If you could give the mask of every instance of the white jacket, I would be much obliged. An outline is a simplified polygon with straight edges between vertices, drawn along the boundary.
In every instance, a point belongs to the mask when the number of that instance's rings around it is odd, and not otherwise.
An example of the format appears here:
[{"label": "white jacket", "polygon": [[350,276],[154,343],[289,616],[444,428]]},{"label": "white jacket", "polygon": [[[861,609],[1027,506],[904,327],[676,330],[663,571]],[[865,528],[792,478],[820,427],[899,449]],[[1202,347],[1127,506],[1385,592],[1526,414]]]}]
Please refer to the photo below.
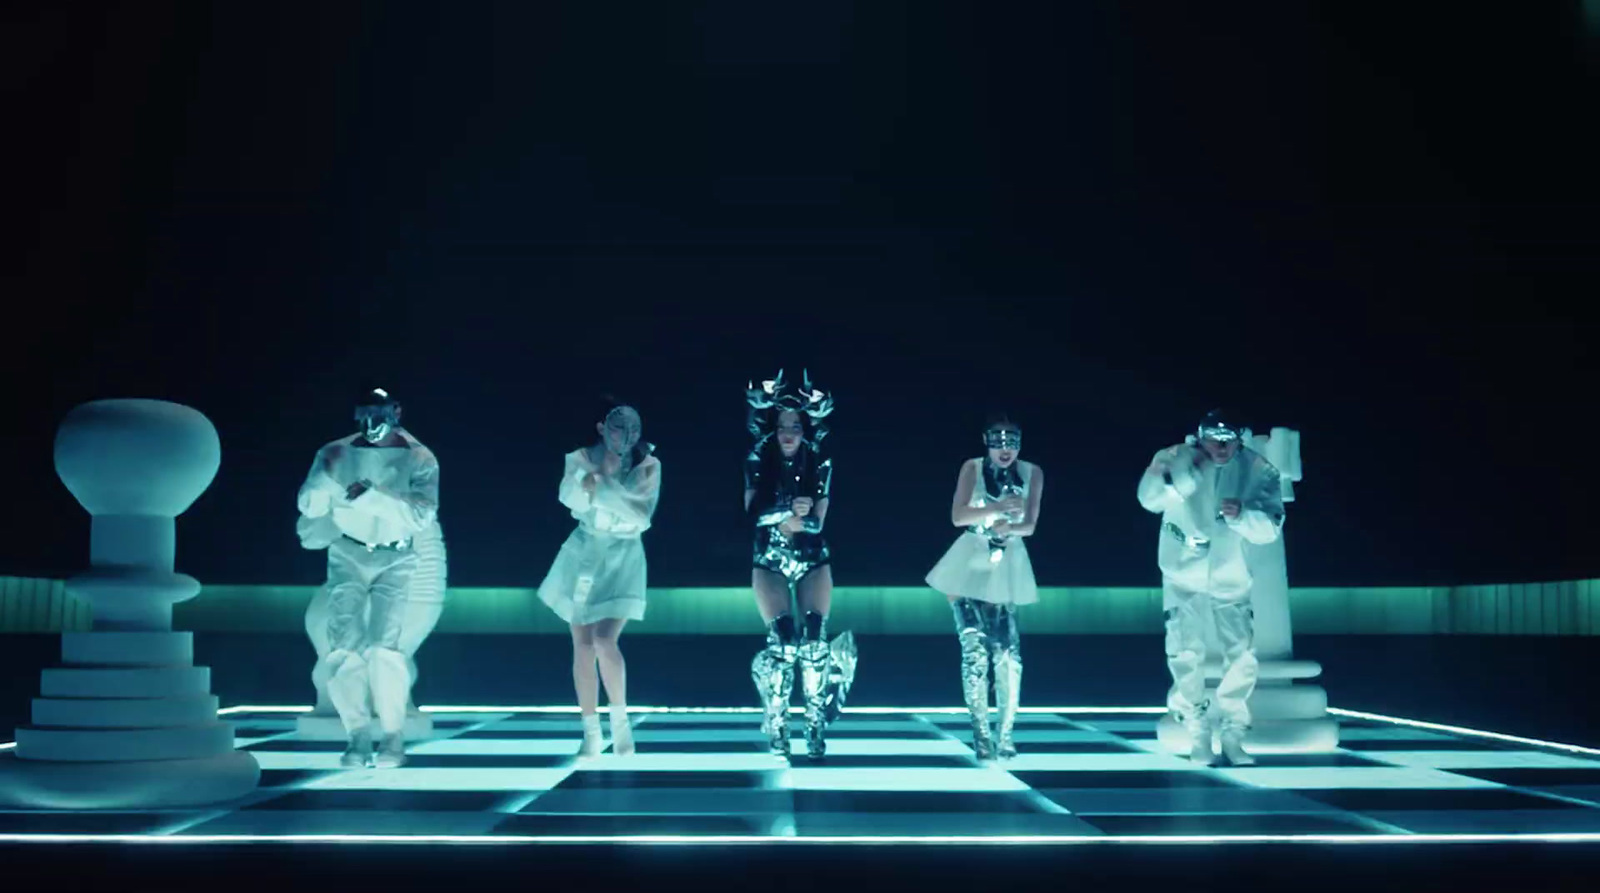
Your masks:
[{"label": "white jacket", "polygon": [[[1162,515],[1157,562],[1167,582],[1167,601],[1172,601],[1172,589],[1207,593],[1220,599],[1237,600],[1248,596],[1252,581],[1242,548],[1245,541],[1262,545],[1277,540],[1284,516],[1279,471],[1255,451],[1242,447],[1226,465],[1218,466],[1199,448],[1185,443],[1158,452],[1138,485],[1138,499],[1145,509]],[[1241,512],[1231,521],[1220,514],[1220,503],[1225,499],[1237,499],[1241,504]],[[1171,480],[1160,470],[1165,465]]]},{"label": "white jacket", "polygon": [[[436,531],[439,493],[439,465],[433,453],[405,429],[396,429],[406,444],[399,447],[372,447],[358,444],[359,435],[342,438],[321,448],[298,495],[302,545],[308,548],[326,548],[325,537],[308,537],[308,527],[326,527],[322,524],[308,525],[305,520],[329,519],[338,532],[370,545],[383,545],[407,540]],[[349,486],[364,479],[372,486],[352,501],[345,496]]]}]

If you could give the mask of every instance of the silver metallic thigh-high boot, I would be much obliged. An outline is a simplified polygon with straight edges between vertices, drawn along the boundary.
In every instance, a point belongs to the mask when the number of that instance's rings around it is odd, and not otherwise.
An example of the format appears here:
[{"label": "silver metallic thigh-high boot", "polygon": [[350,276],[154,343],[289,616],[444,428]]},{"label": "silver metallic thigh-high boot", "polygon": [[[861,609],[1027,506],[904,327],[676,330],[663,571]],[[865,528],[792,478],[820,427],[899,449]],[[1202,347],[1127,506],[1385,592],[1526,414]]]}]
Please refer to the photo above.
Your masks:
[{"label": "silver metallic thigh-high boot", "polygon": [[990,760],[994,755],[989,720],[989,657],[986,646],[980,605],[969,599],[958,599],[952,605],[957,628],[961,654],[961,672],[964,697],[971,716],[973,735],[973,749],[979,760]]},{"label": "silver metallic thigh-high boot", "polygon": [[998,738],[997,755],[1002,759],[1010,759],[1018,754],[1013,740],[1013,730],[1020,702],[1020,684],[1023,666],[1020,651],[1020,636],[1017,628],[1014,606],[997,606],[990,608],[995,612],[987,643],[993,667],[995,698],[998,714]]},{"label": "silver metallic thigh-high boot", "polygon": [[820,613],[807,611],[804,618],[802,639],[798,649],[798,661],[805,707],[807,750],[809,759],[819,760],[826,754],[825,731],[828,719],[826,715],[827,684],[830,673],[831,653],[826,639],[825,619]]},{"label": "silver metallic thigh-high boot", "polygon": [[829,672],[826,685],[825,722],[831,725],[842,713],[856,673],[858,653],[853,633],[847,630],[833,639],[829,647],[830,653]]},{"label": "silver metallic thigh-high boot", "polygon": [[794,621],[792,615],[784,614],[774,619],[769,627],[766,647],[753,658],[751,669],[752,677],[762,703],[764,714],[762,729],[767,734],[771,751],[775,755],[786,757],[790,755],[790,741],[788,725],[789,709],[793,690],[797,649]]}]

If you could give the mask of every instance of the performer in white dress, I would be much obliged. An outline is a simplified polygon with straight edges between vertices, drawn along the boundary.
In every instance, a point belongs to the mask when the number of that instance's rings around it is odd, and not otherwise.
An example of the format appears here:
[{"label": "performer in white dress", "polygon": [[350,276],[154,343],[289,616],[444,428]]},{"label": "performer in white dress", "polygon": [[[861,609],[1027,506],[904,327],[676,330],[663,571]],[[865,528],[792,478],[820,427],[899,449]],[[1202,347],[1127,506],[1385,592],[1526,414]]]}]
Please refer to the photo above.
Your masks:
[{"label": "performer in white dress", "polygon": [[[298,495],[302,547],[328,550],[328,565],[325,638],[328,647],[313,673],[313,680],[325,688],[350,738],[341,765],[395,767],[405,763],[403,730],[415,672],[411,656],[428,630],[406,628],[413,615],[407,600],[420,589],[430,593],[444,585],[444,542],[438,519],[439,465],[432,452],[399,424],[402,406],[385,391],[377,388],[361,396],[354,413],[363,430],[322,447]],[[376,756],[369,733],[375,712],[384,738]]]},{"label": "performer in white dress", "polygon": [[[753,529],[752,585],[763,621],[768,625],[767,644],[751,661],[752,678],[765,709],[763,725],[772,754],[786,758],[790,755],[789,712],[797,664],[804,696],[808,758],[818,760],[825,756],[825,729],[841,712],[854,677],[857,655],[853,636],[848,630],[829,643],[825,629],[832,594],[831,551],[823,530],[830,508],[832,461],[820,447],[828,429],[824,421],[833,409],[832,397],[814,387],[805,373],[799,390],[792,390],[780,370],[776,378],[747,387],[748,429],[757,440],[745,461],[744,505]],[[797,626],[795,611],[804,615]]]},{"label": "performer in white dress", "polygon": [[617,642],[625,622],[645,617],[647,566],[641,536],[650,526],[660,493],[661,465],[651,445],[641,441],[641,415],[632,407],[612,400],[596,427],[600,442],[568,453],[557,497],[579,523],[562,546],[539,590],[539,597],[570,626],[574,650],[573,676],[585,734],[579,756],[596,756],[603,746],[598,708],[598,687],[602,681],[608,697],[614,753],[624,756],[635,752],[626,707],[626,667]]},{"label": "performer in white dress", "polygon": [[1013,728],[1019,704],[1022,664],[1016,608],[1038,601],[1036,582],[1023,538],[1034,533],[1039,516],[1045,475],[1037,465],[1020,460],[1021,428],[1003,414],[992,417],[983,434],[987,455],[965,461],[959,473],[951,514],[952,525],[967,528],[925,578],[930,587],[946,595],[951,604],[961,650],[963,691],[973,725],[973,749],[981,761],[996,757],[989,721],[989,684],[992,667],[998,719],[998,756],[1004,760],[1016,756]]}]

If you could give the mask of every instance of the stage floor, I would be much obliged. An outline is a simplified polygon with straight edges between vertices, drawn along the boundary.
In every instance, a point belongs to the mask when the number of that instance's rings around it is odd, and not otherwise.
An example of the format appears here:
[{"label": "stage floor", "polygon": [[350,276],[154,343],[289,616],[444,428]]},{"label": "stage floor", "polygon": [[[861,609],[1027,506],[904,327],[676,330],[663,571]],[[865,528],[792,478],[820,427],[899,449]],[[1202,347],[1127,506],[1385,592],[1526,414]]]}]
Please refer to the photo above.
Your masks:
[{"label": "stage floor", "polygon": [[410,746],[410,764],[401,769],[340,770],[341,743],[300,740],[294,732],[297,708],[239,708],[224,711],[236,725],[237,745],[255,754],[262,767],[261,788],[240,802],[208,810],[135,812],[0,811],[0,841],[16,844],[63,842],[197,843],[274,841],[488,843],[1021,843],[1056,844],[1297,841],[1370,843],[1561,840],[1600,842],[1600,750],[1340,710],[1342,749],[1326,755],[1264,755],[1257,766],[1200,768],[1157,749],[1153,732],[1160,708],[1034,708],[1017,721],[1018,759],[987,767],[974,760],[964,711],[957,709],[852,709],[832,727],[826,762],[810,764],[800,738],[788,763],[766,753],[754,709],[665,709],[635,713],[637,755],[575,760],[580,725],[570,708],[431,707],[436,735]]}]

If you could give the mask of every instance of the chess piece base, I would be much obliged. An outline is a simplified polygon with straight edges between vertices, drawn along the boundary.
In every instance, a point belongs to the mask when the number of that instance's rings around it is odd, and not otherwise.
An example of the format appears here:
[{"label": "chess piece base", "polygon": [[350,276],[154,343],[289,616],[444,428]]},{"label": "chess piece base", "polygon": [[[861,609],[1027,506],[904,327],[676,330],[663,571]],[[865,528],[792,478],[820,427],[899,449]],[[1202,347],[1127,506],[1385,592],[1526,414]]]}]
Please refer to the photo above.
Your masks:
[{"label": "chess piece base", "polygon": [[60,762],[18,759],[13,753],[0,753],[0,805],[9,808],[75,810],[121,810],[195,807],[223,803],[253,793],[259,781],[260,769],[255,757],[248,752],[234,751],[198,759],[105,762]]}]

